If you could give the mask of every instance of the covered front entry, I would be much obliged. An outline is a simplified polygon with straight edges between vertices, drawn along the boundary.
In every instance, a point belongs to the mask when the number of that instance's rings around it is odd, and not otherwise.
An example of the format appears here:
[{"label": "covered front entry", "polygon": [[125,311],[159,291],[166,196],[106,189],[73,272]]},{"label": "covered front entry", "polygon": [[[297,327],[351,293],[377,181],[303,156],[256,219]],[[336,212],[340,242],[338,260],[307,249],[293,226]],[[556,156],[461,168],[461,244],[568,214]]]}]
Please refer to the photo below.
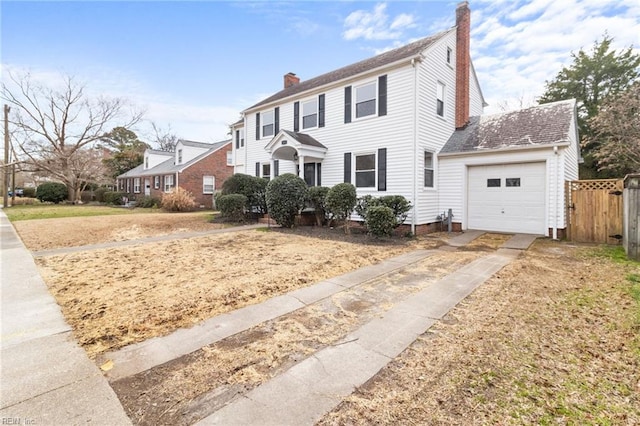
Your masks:
[{"label": "covered front entry", "polygon": [[474,166],[468,167],[467,220],[467,228],[491,231],[538,234],[547,234],[545,227],[546,213],[546,162],[541,162],[498,165]]},{"label": "covered front entry", "polygon": [[145,178],[144,181],[144,192],[145,196],[150,196],[151,194],[151,189],[150,180],[149,178]]},{"label": "covered front entry", "polygon": [[279,162],[284,160],[293,162],[298,176],[304,179],[308,186],[321,186],[322,165],[327,149],[325,146],[307,134],[299,133],[285,130],[281,130],[264,148],[271,156],[273,164],[272,170],[273,176],[277,176],[280,172]]}]

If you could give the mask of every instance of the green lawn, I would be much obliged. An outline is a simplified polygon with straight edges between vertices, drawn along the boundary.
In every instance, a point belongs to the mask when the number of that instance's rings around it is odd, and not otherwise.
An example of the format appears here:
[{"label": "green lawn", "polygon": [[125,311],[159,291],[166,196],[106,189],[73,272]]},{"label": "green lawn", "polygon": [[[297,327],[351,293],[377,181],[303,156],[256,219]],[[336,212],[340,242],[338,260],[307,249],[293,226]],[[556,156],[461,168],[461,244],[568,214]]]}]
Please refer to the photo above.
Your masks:
[{"label": "green lawn", "polygon": [[66,205],[41,204],[37,205],[18,205],[3,209],[10,221],[70,217],[78,217],[133,214],[162,212],[158,209],[129,208],[95,205]]}]

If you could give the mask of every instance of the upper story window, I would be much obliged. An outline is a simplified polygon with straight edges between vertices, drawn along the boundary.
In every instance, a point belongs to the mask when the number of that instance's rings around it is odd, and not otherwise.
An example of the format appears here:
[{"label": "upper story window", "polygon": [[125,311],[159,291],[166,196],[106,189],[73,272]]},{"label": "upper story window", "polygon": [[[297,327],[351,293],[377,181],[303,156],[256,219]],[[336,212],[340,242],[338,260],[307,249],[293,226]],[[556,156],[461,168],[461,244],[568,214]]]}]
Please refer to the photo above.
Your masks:
[{"label": "upper story window", "polygon": [[274,129],[275,121],[274,110],[262,113],[262,137],[273,136],[274,134]]},{"label": "upper story window", "polygon": [[376,82],[372,82],[355,88],[355,116],[358,118],[376,114]]},{"label": "upper story window", "polygon": [[375,80],[356,86],[346,86],[344,92],[344,124],[352,122],[352,118],[356,119],[374,115],[383,116],[387,116],[387,75],[382,75]]},{"label": "upper story window", "polygon": [[424,151],[424,187],[429,188],[434,188],[434,177],[433,156],[433,152]]},{"label": "upper story window", "polygon": [[302,103],[302,128],[304,129],[318,127],[318,104],[317,99],[313,99]]},{"label": "upper story window", "polygon": [[436,96],[436,113],[440,116],[444,117],[444,107],[445,91],[445,87],[443,83],[439,82],[437,83]]},{"label": "upper story window", "polygon": [[447,46],[446,56],[446,60],[447,64],[451,65],[452,61],[452,49],[448,47]]},{"label": "upper story window", "polygon": [[182,164],[183,157],[183,153],[182,149],[178,149],[177,154],[177,162],[178,164]]},{"label": "upper story window", "polygon": [[244,129],[237,129],[235,133],[235,145],[236,149],[238,149],[242,147],[244,147]]}]

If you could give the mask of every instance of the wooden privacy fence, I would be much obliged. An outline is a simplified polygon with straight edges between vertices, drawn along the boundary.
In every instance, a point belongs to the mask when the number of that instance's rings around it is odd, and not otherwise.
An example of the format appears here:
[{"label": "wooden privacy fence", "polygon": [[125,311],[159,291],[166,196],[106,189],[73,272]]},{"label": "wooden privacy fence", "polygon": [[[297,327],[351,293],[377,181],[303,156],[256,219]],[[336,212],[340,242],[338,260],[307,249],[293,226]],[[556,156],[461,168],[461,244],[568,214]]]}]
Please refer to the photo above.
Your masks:
[{"label": "wooden privacy fence", "polygon": [[570,181],[566,183],[567,221],[568,239],[577,242],[587,242],[613,244],[621,244],[623,231],[623,180],[617,179],[607,179],[605,180],[586,180]]},{"label": "wooden privacy fence", "polygon": [[631,174],[626,177],[624,181],[624,223],[623,244],[628,258],[640,261],[640,173],[636,174]]}]

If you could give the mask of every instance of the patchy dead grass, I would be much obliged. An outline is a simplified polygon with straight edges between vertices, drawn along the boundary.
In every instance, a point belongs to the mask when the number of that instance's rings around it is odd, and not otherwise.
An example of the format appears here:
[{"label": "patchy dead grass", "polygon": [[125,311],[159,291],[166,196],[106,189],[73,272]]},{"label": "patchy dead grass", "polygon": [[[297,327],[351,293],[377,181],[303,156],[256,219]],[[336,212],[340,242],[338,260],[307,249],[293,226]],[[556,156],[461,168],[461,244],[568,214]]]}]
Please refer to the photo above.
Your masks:
[{"label": "patchy dead grass", "polygon": [[591,249],[540,241],[534,247],[501,271],[449,314],[447,319],[419,339],[366,385],[360,388],[320,422],[321,425],[346,424],[572,424],[640,424],[640,347],[638,305],[631,297],[628,277],[640,272],[637,264],[621,264],[588,254]]},{"label": "patchy dead grass", "polygon": [[163,213],[159,212],[111,216],[73,217],[50,219],[39,219],[13,222],[13,224],[25,245],[29,250],[34,251],[80,246],[112,241],[121,241],[161,235],[192,231],[203,231],[219,229],[225,225],[209,222],[212,218],[212,213],[197,212],[193,213]]},{"label": "patchy dead grass", "polygon": [[362,239],[358,242],[338,241],[277,232],[245,231],[113,249],[91,251],[39,258],[37,262],[42,275],[59,303],[79,342],[93,358],[100,353],[171,332],[182,327],[188,327],[207,318],[248,305],[257,303],[292,290],[369,265],[410,250],[436,243],[417,240],[383,243]]},{"label": "patchy dead grass", "polygon": [[194,353],[153,369],[112,383],[113,387],[134,424],[149,425],[164,424],[191,425],[224,404],[229,397],[248,391],[289,368],[319,350],[337,342],[351,331],[383,313],[395,303],[480,256],[478,252],[456,253],[440,252],[397,273],[376,279],[336,294],[329,298],[221,341]]}]

